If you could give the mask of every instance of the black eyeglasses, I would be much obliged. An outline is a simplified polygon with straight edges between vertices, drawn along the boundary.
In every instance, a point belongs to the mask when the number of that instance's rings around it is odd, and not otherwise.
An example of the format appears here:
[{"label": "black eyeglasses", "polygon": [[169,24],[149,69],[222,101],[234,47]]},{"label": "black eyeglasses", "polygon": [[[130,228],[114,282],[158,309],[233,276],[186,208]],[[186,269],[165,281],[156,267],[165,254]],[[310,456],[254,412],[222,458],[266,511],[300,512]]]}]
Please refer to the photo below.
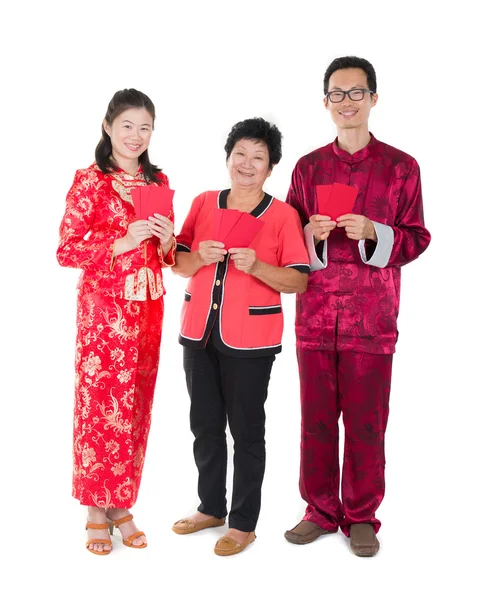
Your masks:
[{"label": "black eyeglasses", "polygon": [[352,89],[348,91],[332,91],[327,93],[327,98],[333,103],[338,103],[343,101],[346,95],[353,101],[359,101],[363,100],[365,93],[373,94],[372,90],[356,88],[358,89]]}]

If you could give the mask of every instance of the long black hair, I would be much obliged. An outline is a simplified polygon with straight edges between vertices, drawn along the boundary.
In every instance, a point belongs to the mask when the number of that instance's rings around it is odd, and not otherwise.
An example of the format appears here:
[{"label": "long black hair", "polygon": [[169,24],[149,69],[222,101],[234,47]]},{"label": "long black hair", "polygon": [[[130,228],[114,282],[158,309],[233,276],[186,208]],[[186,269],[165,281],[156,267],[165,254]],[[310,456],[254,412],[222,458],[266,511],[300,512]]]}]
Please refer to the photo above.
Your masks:
[{"label": "long black hair", "polygon": [[[124,89],[115,93],[108,106],[104,120],[108,125],[112,125],[115,118],[125,111],[132,108],[145,109],[151,116],[154,123],[155,119],[155,108],[153,103],[147,95],[135,89]],[[112,146],[110,137],[105,130],[103,121],[102,128],[102,136],[95,150],[95,159],[98,166],[104,174],[111,171],[116,170],[117,166],[112,158]],[[142,167],[145,180],[154,182],[158,181],[156,174],[161,172],[161,169],[150,163],[147,149],[140,155],[139,160]]]}]

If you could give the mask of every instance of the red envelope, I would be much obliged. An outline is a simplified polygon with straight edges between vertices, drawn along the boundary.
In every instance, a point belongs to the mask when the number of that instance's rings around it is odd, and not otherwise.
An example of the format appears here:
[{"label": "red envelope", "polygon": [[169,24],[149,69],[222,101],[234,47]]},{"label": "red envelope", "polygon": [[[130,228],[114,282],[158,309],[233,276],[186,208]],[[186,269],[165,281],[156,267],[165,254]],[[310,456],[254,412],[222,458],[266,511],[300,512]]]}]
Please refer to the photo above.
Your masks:
[{"label": "red envelope", "polygon": [[328,216],[326,211],[327,209],[328,201],[332,189],[332,185],[318,185],[316,186],[318,205],[318,214]]},{"label": "red envelope", "polygon": [[333,221],[345,214],[351,214],[353,210],[356,198],[358,194],[358,189],[354,187],[338,183],[334,183],[330,186],[317,186],[318,207],[321,215],[329,216]]},{"label": "red envelope", "polygon": [[213,234],[212,238],[214,241],[218,241],[220,228],[223,216],[224,209],[217,209],[214,211],[213,226]]},{"label": "red envelope", "polygon": [[[135,189],[140,191],[135,196],[134,205],[138,219],[145,220],[157,213],[167,217],[173,212],[173,201],[174,191],[164,186],[147,185],[149,186],[141,186]],[[139,200],[136,199],[139,193]],[[132,197],[133,199],[133,190]]]},{"label": "red envelope", "polygon": [[264,225],[264,221],[249,214],[242,212],[240,218],[235,226],[226,237],[223,241],[225,245],[226,249],[233,248],[248,248]]},{"label": "red envelope", "polygon": [[345,214],[350,214],[353,212],[354,206],[358,193],[358,189],[354,187],[338,183],[334,183],[332,189],[329,200],[329,210],[331,211],[329,215],[334,219]]},{"label": "red envelope", "polygon": [[140,187],[136,187],[131,189],[131,196],[136,215],[140,214],[141,209],[140,198]]},{"label": "red envelope", "polygon": [[214,240],[225,243],[224,240],[236,225],[244,213],[240,211],[232,209],[216,209],[214,216]]}]

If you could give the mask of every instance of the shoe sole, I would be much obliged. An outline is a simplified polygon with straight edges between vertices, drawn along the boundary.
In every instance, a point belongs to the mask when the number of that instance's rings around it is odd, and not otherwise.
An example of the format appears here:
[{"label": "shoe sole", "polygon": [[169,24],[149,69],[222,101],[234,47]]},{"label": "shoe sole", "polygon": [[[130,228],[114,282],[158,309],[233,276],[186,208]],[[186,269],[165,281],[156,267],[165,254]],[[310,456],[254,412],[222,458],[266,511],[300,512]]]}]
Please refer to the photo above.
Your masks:
[{"label": "shoe sole", "polygon": [[323,535],[324,534],[320,534],[320,535],[314,537],[310,539],[305,539],[305,540],[290,538],[285,535],[285,539],[289,542],[296,545],[305,545],[313,542]]},{"label": "shoe sole", "polygon": [[350,544],[350,548],[353,554],[359,557],[366,557],[366,558],[375,556],[378,552],[380,548],[380,545],[378,541],[377,544],[375,548],[369,549],[369,551],[368,552],[362,549],[358,550],[354,548],[352,544]]},{"label": "shoe sole", "polygon": [[292,538],[286,535],[286,532],[284,535],[285,539],[289,542],[298,545],[303,545],[308,544],[313,542],[320,537],[332,534],[336,532],[326,532],[322,533],[317,533],[319,534],[308,539],[304,539]]}]

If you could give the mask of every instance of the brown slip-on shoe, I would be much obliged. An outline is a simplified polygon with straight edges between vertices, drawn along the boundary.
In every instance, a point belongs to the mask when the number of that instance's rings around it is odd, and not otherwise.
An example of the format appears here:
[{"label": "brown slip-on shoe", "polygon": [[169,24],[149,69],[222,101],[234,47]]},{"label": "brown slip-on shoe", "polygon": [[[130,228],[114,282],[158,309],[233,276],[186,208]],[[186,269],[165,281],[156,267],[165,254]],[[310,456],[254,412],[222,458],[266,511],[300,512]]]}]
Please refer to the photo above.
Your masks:
[{"label": "brown slip-on shoe", "polygon": [[356,555],[360,557],[371,557],[376,555],[379,550],[380,546],[379,542],[375,534],[373,526],[370,524],[353,524],[350,528],[350,550]]},{"label": "brown slip-on shoe", "polygon": [[228,556],[236,554],[241,552],[251,543],[257,538],[254,532],[249,532],[247,539],[244,543],[239,543],[234,539],[227,536],[220,537],[214,548],[215,553],[220,556]]},{"label": "brown slip-on shoe", "polygon": [[210,517],[210,518],[200,522],[195,522],[189,519],[185,518],[178,521],[172,526],[172,531],[178,534],[182,535],[194,533],[207,528],[224,526],[225,522],[225,518],[220,518]]},{"label": "brown slip-on shoe", "polygon": [[284,536],[286,540],[294,544],[298,544],[299,545],[311,543],[319,537],[323,535],[335,533],[322,528],[311,521],[303,520],[292,529],[285,532]]}]

